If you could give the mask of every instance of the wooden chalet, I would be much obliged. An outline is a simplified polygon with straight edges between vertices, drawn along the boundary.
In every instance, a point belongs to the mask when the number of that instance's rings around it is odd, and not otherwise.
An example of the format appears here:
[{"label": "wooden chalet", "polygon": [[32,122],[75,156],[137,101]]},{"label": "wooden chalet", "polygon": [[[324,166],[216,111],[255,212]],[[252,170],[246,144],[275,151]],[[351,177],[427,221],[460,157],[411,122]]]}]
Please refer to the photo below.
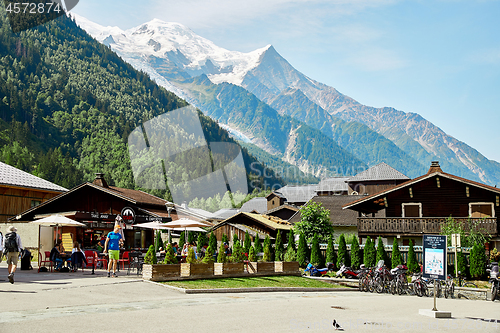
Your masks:
[{"label": "wooden chalet", "polygon": [[378,164],[347,179],[346,182],[348,186],[348,194],[363,195],[370,195],[393,187],[410,180],[410,178],[383,162]]},{"label": "wooden chalet", "polygon": [[14,217],[12,221],[25,223],[54,214],[61,214],[87,225],[83,228],[65,227],[59,229],[61,234],[55,236],[64,240],[63,234],[71,234],[72,238],[80,241],[83,248],[93,248],[100,239],[113,229],[116,216],[120,214],[125,222],[125,248],[146,248],[154,242],[153,230],[149,229],[132,228],[132,225],[145,222],[158,221],[167,222],[177,218],[175,206],[168,201],[141,191],[122,188],[107,185],[103,174],[96,174],[96,178],[92,183],[86,182],[72,189],[23,212]]},{"label": "wooden chalet", "polygon": [[[342,209],[342,206],[351,202],[357,199],[363,198],[365,196],[355,195],[331,195],[327,196],[318,196],[314,197],[301,208],[307,207],[312,202],[320,204],[330,212],[330,221],[333,226],[335,239],[342,234],[357,234],[357,213],[354,211]],[[301,209],[288,221],[294,224],[301,220]]]},{"label": "wooden chalet", "polygon": [[233,216],[216,225],[212,229],[218,241],[222,241],[222,235],[226,234],[231,242],[235,234],[237,235],[239,240],[244,240],[245,234],[248,231],[251,237],[253,242],[258,233],[260,239],[264,239],[268,234],[271,239],[275,239],[277,235],[277,231],[280,230],[282,239],[286,240],[288,236],[289,230],[293,228],[293,224],[273,216],[269,216],[258,214],[241,212]]},{"label": "wooden chalet", "polygon": [[[403,245],[407,245],[410,238],[420,245],[422,234],[439,234],[442,226],[448,217],[452,217],[459,222],[466,223],[470,220],[479,222],[479,228],[493,237],[491,245],[499,248],[499,226],[497,217],[500,212],[500,189],[443,172],[440,167],[438,162],[433,162],[427,174],[405,182],[396,186],[359,199],[343,206],[344,209],[349,209],[358,212],[357,224],[359,237],[397,237],[403,239]],[[375,214],[385,210],[385,217],[376,217]]]}]

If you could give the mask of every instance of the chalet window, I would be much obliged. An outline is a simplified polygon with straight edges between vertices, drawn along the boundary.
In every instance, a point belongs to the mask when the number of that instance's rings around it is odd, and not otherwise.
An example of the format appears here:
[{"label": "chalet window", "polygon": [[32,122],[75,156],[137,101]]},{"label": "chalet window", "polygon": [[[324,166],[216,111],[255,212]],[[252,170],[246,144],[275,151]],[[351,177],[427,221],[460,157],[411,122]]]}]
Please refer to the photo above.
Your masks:
[{"label": "chalet window", "polygon": [[31,200],[31,208],[35,207],[39,205],[40,205],[41,201],[39,200]]},{"label": "chalet window", "polygon": [[495,217],[495,212],[493,207],[494,203],[481,202],[477,202],[479,203],[469,203],[469,216],[473,218]]},{"label": "chalet window", "polygon": [[422,217],[422,207],[421,203],[403,203],[402,206],[402,217]]}]

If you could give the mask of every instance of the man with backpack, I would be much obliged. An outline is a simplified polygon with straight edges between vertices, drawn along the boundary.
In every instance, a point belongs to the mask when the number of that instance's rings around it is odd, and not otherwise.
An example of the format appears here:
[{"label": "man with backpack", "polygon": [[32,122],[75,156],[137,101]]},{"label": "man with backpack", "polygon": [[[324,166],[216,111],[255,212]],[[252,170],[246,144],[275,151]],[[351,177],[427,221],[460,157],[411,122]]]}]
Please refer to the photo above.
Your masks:
[{"label": "man with backpack", "polygon": [[14,282],[14,274],[16,270],[19,256],[19,253],[22,249],[22,245],[20,236],[16,233],[17,229],[13,226],[9,226],[8,233],[4,236],[3,241],[3,252],[6,257],[6,261],[8,265],[8,271],[9,273],[8,278],[10,283],[13,284]]}]

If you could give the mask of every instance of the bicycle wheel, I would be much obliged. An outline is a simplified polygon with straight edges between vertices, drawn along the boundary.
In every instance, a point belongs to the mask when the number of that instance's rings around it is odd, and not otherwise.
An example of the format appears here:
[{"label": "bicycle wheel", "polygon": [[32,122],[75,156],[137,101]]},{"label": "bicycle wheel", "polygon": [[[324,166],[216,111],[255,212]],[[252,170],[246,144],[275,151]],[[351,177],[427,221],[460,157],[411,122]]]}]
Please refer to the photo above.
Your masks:
[{"label": "bicycle wheel", "polygon": [[452,283],[447,283],[445,288],[444,293],[445,298],[453,298],[454,292],[454,284]]},{"label": "bicycle wheel", "polygon": [[375,280],[375,291],[378,293],[382,293],[384,289],[384,283],[381,277],[377,277]]},{"label": "bicycle wheel", "polygon": [[397,291],[397,283],[395,279],[393,279],[390,283],[389,288],[392,295],[395,295]]},{"label": "bicycle wheel", "polygon": [[423,296],[424,296],[428,297],[429,295],[428,287],[426,283],[422,281],[421,283],[422,295]]},{"label": "bicycle wheel", "polygon": [[414,289],[415,293],[418,297],[422,297],[423,296],[422,289],[422,285],[421,281],[418,280],[414,282]]},{"label": "bicycle wheel", "polygon": [[462,286],[462,287],[471,288],[478,288],[476,284],[471,282],[464,282]]}]

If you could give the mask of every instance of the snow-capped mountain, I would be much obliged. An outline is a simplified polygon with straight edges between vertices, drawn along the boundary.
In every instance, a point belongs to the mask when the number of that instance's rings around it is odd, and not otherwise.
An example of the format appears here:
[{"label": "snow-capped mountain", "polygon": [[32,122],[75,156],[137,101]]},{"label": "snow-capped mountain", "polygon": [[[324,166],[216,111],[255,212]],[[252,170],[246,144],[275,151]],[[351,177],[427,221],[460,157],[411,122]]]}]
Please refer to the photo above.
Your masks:
[{"label": "snow-capped mountain", "polygon": [[[336,141],[339,145],[369,165],[381,162],[375,159],[391,157],[396,160],[410,156],[405,165],[415,162],[419,174],[423,166],[427,167],[431,160],[439,160],[444,170],[457,175],[494,185],[500,183],[500,163],[489,160],[472,147],[448,135],[438,127],[415,113],[408,113],[390,108],[375,108],[363,105],[333,88],[316,81],[299,72],[270,45],[248,53],[231,51],[218,47],[212,42],[197,35],[187,27],[177,23],[169,23],[156,19],[131,29],[124,31],[116,27],[103,27],[75,14],[76,22],[97,40],[109,46],[133,66],[146,72],[161,85],[177,94],[204,111],[202,106],[211,107],[206,104],[207,96],[202,96],[203,90],[189,79],[205,75],[213,84],[230,83],[244,88],[275,109],[281,114],[295,118],[319,130]],[[373,142],[366,137],[375,138],[371,130],[381,135],[374,140],[386,147],[372,158],[368,156],[373,150]],[[237,124],[228,118],[227,125],[252,139],[251,129],[257,127],[236,128]],[[222,123],[221,110],[215,118]],[[384,141],[384,137],[391,140],[391,145]],[[308,112],[300,112],[296,110],[311,110]],[[222,102],[215,106],[220,109]]]}]

